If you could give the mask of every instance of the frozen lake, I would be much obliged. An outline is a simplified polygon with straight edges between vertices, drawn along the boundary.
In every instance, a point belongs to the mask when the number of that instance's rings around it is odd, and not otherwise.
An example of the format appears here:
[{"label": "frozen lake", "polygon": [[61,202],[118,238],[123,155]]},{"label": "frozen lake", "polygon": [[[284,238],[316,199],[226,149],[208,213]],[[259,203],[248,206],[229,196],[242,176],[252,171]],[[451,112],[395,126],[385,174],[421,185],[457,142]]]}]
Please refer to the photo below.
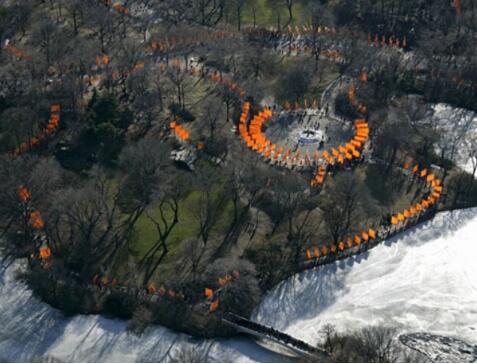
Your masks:
[{"label": "frozen lake", "polygon": [[[284,282],[270,292],[255,314],[255,320],[272,325],[310,343],[316,343],[321,337],[320,329],[326,322],[335,325],[339,331],[352,330],[374,324],[395,325],[401,332],[424,331],[459,338],[471,344],[477,344],[477,230],[477,208],[438,214],[435,219],[381,245],[364,255],[300,274]],[[0,272],[0,359],[12,361],[28,361],[40,358],[47,358],[65,361],[172,361],[179,359],[179,352],[192,348],[213,361],[267,362],[284,360],[283,358],[245,338],[222,340],[196,340],[161,327],[152,327],[139,337],[127,332],[125,322],[92,315],[66,318],[59,312],[35,299],[25,285],[14,280],[15,267],[10,267]]]}]

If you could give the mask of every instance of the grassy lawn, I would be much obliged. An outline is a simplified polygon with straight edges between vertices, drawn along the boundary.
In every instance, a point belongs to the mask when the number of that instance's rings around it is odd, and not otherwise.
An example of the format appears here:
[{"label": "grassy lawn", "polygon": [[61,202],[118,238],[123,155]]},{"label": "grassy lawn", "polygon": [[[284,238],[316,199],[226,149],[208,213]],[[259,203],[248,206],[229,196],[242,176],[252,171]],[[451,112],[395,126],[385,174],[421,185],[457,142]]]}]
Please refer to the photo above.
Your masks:
[{"label": "grassy lawn", "polygon": [[[185,199],[180,202],[179,211],[179,222],[169,236],[168,247],[169,251],[159,267],[155,276],[158,282],[165,282],[173,275],[176,262],[182,259],[184,254],[182,244],[187,238],[197,238],[199,231],[199,222],[193,208],[198,205],[198,201],[201,193],[198,191],[192,191]],[[145,214],[140,217],[135,226],[136,232],[130,247],[135,260],[139,261],[154,244],[159,238],[155,224]],[[221,237],[225,234],[232,220],[233,209],[232,202],[228,201],[218,215],[218,218],[211,231],[211,237],[209,245],[212,248],[215,240],[219,241]],[[160,211],[156,207],[148,210],[149,214],[159,221],[160,219]],[[167,219],[172,220],[172,210],[164,211]],[[217,194],[222,186],[217,186]],[[161,250],[156,255],[160,256]]]},{"label": "grassy lawn", "polygon": [[[267,5],[267,0],[255,0],[255,6],[256,24],[259,26],[277,26],[277,10],[272,9],[272,8],[268,3]],[[292,25],[305,23],[307,19],[303,19],[302,9],[302,5],[298,3],[295,3],[292,8],[293,12],[293,20]],[[253,17],[253,9],[251,6],[247,6],[243,12],[243,16],[242,23],[247,24],[253,25],[254,18]],[[288,11],[285,6],[281,6],[279,10],[280,12],[280,23],[282,27],[288,20]]]}]

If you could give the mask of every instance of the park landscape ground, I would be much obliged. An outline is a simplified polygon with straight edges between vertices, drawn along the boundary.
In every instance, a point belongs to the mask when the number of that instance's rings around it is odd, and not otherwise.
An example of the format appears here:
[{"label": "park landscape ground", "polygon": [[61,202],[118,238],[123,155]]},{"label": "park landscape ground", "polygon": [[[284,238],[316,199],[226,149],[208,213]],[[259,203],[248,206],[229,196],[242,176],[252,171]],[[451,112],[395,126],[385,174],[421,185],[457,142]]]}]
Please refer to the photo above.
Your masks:
[{"label": "park landscape ground", "polygon": [[[48,84],[34,86],[45,94],[36,111],[40,116],[50,112],[48,124],[33,122],[23,133],[13,132],[7,121],[1,126],[5,149],[3,164],[5,261],[27,257],[27,268],[21,275],[40,298],[69,314],[101,313],[131,320],[130,329],[141,333],[151,321],[199,336],[225,336],[235,333],[221,318],[229,312],[262,321],[259,307],[263,294],[295,273],[320,266],[317,271],[330,268],[336,281],[340,277],[332,268],[375,256],[386,257],[379,243],[431,218],[437,211],[473,206],[475,167],[466,174],[459,166],[475,165],[472,142],[466,135],[476,115],[464,109],[456,125],[429,118],[429,100],[452,102],[450,95],[407,95],[436,81],[433,66],[418,74],[416,63],[430,60],[417,48],[411,50],[407,36],[352,31],[332,25],[290,23],[280,31],[243,23],[242,29],[212,28],[188,24],[163,37],[163,24],[153,23],[146,28],[148,10],[134,12],[124,5],[93,2],[111,24],[83,22],[77,30],[76,8],[64,9],[54,2],[33,7],[34,11],[52,18],[51,22],[4,40],[6,68],[14,63],[27,70],[44,71]],[[52,53],[61,58],[54,44],[45,44],[52,36],[65,43],[53,29],[73,26],[76,39],[85,43],[81,60],[91,67],[85,74],[84,64],[70,73],[64,60],[52,60]],[[4,98],[3,117],[11,115],[26,124],[24,96],[16,94]],[[448,82],[465,96],[475,90],[475,83],[461,80],[461,73]],[[275,293],[293,297],[279,286],[269,297],[276,302]],[[270,319],[282,329],[295,334],[296,330]],[[332,288],[314,295],[326,303],[322,295],[334,292]],[[461,141],[466,139],[466,152],[457,153]],[[91,35],[100,49],[88,48]],[[318,273],[318,287],[324,283],[323,273]],[[462,97],[460,106],[468,107],[467,98]],[[262,20],[271,18],[262,8]],[[400,121],[403,111],[410,122]],[[441,130],[451,130],[449,139]],[[118,41],[114,29],[121,29]],[[35,40],[43,36],[39,48]],[[32,60],[43,59],[38,66]]]}]

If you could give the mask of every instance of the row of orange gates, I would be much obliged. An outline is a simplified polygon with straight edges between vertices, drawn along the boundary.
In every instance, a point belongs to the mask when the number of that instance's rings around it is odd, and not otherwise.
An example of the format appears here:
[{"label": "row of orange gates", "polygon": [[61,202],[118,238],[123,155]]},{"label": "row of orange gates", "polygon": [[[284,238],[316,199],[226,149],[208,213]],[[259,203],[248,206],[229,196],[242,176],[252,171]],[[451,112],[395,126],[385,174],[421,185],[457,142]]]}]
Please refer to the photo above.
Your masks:
[{"label": "row of orange gates", "polygon": [[378,34],[374,34],[374,38],[369,32],[367,38],[368,45],[381,46],[383,47],[386,46],[405,49],[408,45],[407,42],[407,38],[404,36],[401,40],[399,37],[391,35],[392,36],[387,37],[384,35],[379,36]]},{"label": "row of orange gates", "polygon": [[233,32],[225,31],[218,31],[212,32],[209,30],[199,35],[195,35],[191,37],[186,37],[180,38],[180,36],[172,36],[166,37],[159,39],[155,39],[151,40],[150,44],[150,48],[154,51],[167,52],[176,50],[178,44],[182,45],[197,46],[203,43],[213,41],[220,41],[229,38],[234,38],[237,34]]},{"label": "row of orange gates", "polygon": [[[233,271],[217,278],[217,289],[208,287],[204,288],[203,293],[206,300],[206,304],[209,308],[209,312],[214,312],[219,308],[220,302],[219,296],[222,288],[234,281],[239,279],[241,275],[238,270],[233,270]],[[166,286],[162,285],[158,287],[152,282],[147,285],[147,293],[150,295],[157,295],[171,299],[183,300],[185,298],[184,294]],[[104,288],[108,287],[115,288],[121,288],[119,281],[114,278],[110,280],[106,275],[101,276],[96,274],[91,281],[94,286],[100,286]]]},{"label": "row of orange gates", "polygon": [[[391,216],[389,223],[393,229],[399,230],[405,226],[408,221],[419,216],[437,203],[441,196],[443,189],[442,182],[435,175],[431,173],[425,168],[420,170],[418,165],[414,165],[411,169],[410,163],[406,163],[402,168],[426,183],[427,187],[430,187],[430,192],[428,197],[423,199],[418,203],[411,207]],[[351,249],[355,246],[359,246],[363,243],[379,238],[377,231],[371,228],[364,230],[360,233],[346,239],[336,244],[324,245],[320,247],[318,246],[306,249],[305,253],[307,260],[316,259],[321,257],[325,257],[331,253],[343,252],[347,249]]]},{"label": "row of orange gates", "polygon": [[24,213],[27,215],[29,225],[33,230],[41,235],[41,240],[43,240],[39,249],[38,257],[44,261],[46,261],[51,255],[51,250],[46,242],[45,235],[43,231],[45,224],[40,212],[41,211],[29,209],[29,203],[31,199],[31,193],[27,187],[20,185],[17,192],[19,198],[21,202],[26,208]]},{"label": "row of orange gates", "polygon": [[424,181],[430,189],[430,193],[428,197],[423,199],[418,203],[410,208],[396,214],[391,217],[390,223],[395,226],[403,223],[407,220],[428,209],[436,204],[440,198],[443,190],[442,182],[433,174],[429,172],[427,168],[420,170],[418,165],[414,165],[411,169],[410,163],[406,163],[403,168]]},{"label": "row of orange gates", "polygon": [[[245,97],[246,91],[232,79],[225,77],[219,72],[216,70],[207,75],[207,78],[212,81],[225,86],[233,92],[237,93],[241,97]],[[190,133],[184,125],[180,124],[175,120],[173,120],[169,123],[169,127],[174,134],[181,142],[185,142],[190,140]],[[169,61],[170,66],[178,72],[188,72],[191,76],[198,77],[204,74],[199,70],[199,69],[193,66],[189,68],[185,67],[186,68],[182,67],[182,62],[178,59],[173,59]],[[169,65],[162,62],[159,66],[160,72],[163,73],[166,71]],[[204,145],[200,142],[197,148],[202,149],[199,147]]]},{"label": "row of orange gates", "polygon": [[10,54],[17,58],[23,60],[30,61],[33,59],[28,55],[26,54],[21,50],[12,45],[13,44],[8,43],[5,47],[6,51]]},{"label": "row of orange gates", "polygon": [[17,156],[21,155],[29,151],[33,148],[38,145],[47,138],[56,132],[59,126],[60,122],[60,104],[54,104],[50,106],[50,117],[46,126],[34,137],[32,137],[30,141],[21,143],[18,147],[13,150],[13,155]]}]

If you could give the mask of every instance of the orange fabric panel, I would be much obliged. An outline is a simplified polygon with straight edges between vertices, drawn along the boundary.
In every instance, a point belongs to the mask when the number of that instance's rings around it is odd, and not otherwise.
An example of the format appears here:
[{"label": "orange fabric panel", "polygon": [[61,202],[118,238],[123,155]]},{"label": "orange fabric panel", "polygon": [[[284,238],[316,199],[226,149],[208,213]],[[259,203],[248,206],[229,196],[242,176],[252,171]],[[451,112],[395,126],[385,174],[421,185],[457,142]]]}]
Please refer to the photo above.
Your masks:
[{"label": "orange fabric panel", "polygon": [[46,259],[50,257],[51,255],[51,251],[49,247],[41,247],[39,251],[39,255],[41,259]]},{"label": "orange fabric panel", "polygon": [[306,255],[307,259],[312,259],[312,255],[310,250],[308,248],[306,251]]},{"label": "orange fabric panel", "polygon": [[348,248],[352,248],[353,246],[353,240],[350,238],[347,239],[347,244]]},{"label": "orange fabric panel", "polygon": [[43,228],[44,226],[44,222],[39,211],[33,211],[30,215],[30,222],[33,228],[39,230]]},{"label": "orange fabric panel", "polygon": [[214,294],[214,291],[213,290],[209,288],[205,288],[204,293],[205,297],[210,298],[212,298]]},{"label": "orange fabric panel", "polygon": [[376,231],[372,229],[369,229],[368,232],[368,234],[371,239],[375,239],[376,237]]},{"label": "orange fabric panel", "polygon": [[29,191],[26,187],[22,186],[21,185],[18,189],[18,195],[21,201],[24,202],[25,202],[31,198],[31,195]]},{"label": "orange fabric panel", "polygon": [[[157,291],[157,289],[155,285],[153,284],[155,283],[150,283],[148,286],[148,293],[151,294],[155,294]],[[115,281],[114,279],[113,281]]]},{"label": "orange fabric panel", "polygon": [[314,256],[315,258],[319,258],[320,256],[320,252],[318,248],[316,246],[314,249]]},{"label": "orange fabric panel", "polygon": [[216,300],[211,303],[209,311],[211,312],[215,312],[219,307],[219,301],[218,299]]}]

